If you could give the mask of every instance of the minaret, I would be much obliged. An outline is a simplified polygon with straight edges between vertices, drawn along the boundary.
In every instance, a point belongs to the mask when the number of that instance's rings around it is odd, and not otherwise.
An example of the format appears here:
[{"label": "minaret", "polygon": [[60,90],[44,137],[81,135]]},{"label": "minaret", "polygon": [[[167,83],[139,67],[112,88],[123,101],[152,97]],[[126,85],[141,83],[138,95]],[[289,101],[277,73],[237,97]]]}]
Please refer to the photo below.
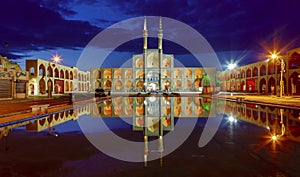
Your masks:
[{"label": "minaret", "polygon": [[159,64],[159,89],[162,90],[162,83],[161,76],[162,72],[161,68],[162,56],[162,40],[163,36],[162,23],[162,19],[160,16],[159,22],[158,37],[158,48]]},{"label": "minaret", "polygon": [[147,39],[148,35],[147,24],[146,17],[144,18],[144,22],[143,37],[143,46],[144,54],[147,48]]},{"label": "minaret", "polygon": [[158,49],[161,54],[162,52],[162,42],[163,34],[162,23],[162,19],[160,16],[159,22],[158,37]]},{"label": "minaret", "polygon": [[[144,18],[144,22],[143,37],[143,74],[144,72],[143,83],[145,84],[146,71],[145,67],[146,63],[146,59],[147,47],[147,39],[148,35],[147,24],[146,17]],[[146,91],[146,88],[145,89]]]}]

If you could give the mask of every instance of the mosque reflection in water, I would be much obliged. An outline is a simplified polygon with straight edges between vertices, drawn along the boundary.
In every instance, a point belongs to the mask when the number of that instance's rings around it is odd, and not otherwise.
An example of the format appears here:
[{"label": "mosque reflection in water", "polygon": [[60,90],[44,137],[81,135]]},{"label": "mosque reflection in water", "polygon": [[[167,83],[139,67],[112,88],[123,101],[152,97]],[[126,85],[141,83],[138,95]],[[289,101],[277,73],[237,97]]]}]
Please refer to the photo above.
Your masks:
[{"label": "mosque reflection in water", "polygon": [[175,122],[174,118],[213,118],[217,114],[225,114],[229,121],[242,121],[257,125],[268,130],[268,136],[272,137],[276,140],[283,137],[300,143],[300,109],[290,109],[267,106],[225,101],[199,97],[116,97],[109,100],[97,104],[93,104],[64,111],[58,112],[42,118],[9,125],[5,127],[0,127],[0,139],[4,139],[8,137],[11,130],[18,127],[25,126],[27,131],[34,131],[39,132],[44,130],[54,136],[60,136],[55,133],[55,126],[65,122],[77,120],[81,115],[89,115],[93,118],[102,118],[106,119],[111,118],[132,118],[132,126],[134,131],[140,131],[144,133],[145,153],[148,151],[147,146],[148,137],[155,136],[159,138],[158,151],[163,152],[163,131],[173,131]]}]

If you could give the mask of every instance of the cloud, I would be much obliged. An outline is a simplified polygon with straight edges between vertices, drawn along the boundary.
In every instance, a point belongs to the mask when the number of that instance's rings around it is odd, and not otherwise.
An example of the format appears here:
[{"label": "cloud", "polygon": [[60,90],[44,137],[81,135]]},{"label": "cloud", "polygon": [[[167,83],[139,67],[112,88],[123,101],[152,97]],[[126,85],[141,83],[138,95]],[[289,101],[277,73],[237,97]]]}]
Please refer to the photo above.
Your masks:
[{"label": "cloud", "polygon": [[[217,52],[228,51],[236,51],[255,50],[262,46],[258,45],[267,41],[271,41],[274,37],[279,36],[283,39],[281,43],[288,43],[299,37],[300,25],[297,23],[300,18],[300,13],[298,13],[298,9],[300,2],[295,0],[282,0],[268,1],[254,0],[250,1],[230,0],[218,1],[220,0],[176,0],[172,1],[166,0],[144,0],[134,1],[112,0],[84,0],[86,1],[74,0],[65,1],[59,0],[10,0],[1,3],[0,19],[0,53],[4,53],[4,48],[1,44],[5,41],[9,41],[9,51],[13,52],[30,51],[53,50],[58,48],[71,49],[75,50],[83,47],[99,32],[103,30],[102,28],[109,26],[119,21],[127,19],[131,17],[150,16],[160,16],[172,18],[178,20],[191,26],[204,36]],[[137,51],[136,46],[141,47],[142,44],[136,44],[142,40],[138,40],[131,43],[125,44],[116,49],[119,51]],[[173,45],[166,41],[164,52],[181,54],[186,52],[178,46]],[[149,41],[149,46],[156,48],[157,41],[154,38]],[[129,31],[123,30],[122,34],[128,34]]]},{"label": "cloud", "polygon": [[97,27],[90,25],[88,22],[75,20],[66,20],[56,11],[46,8],[42,5],[31,1],[21,0],[11,0],[2,2],[1,6],[0,17],[1,24],[0,25],[0,39],[9,42],[9,52],[15,52],[35,50],[45,50],[57,48],[62,48],[75,49],[79,47],[83,47],[91,38],[101,30]]},{"label": "cloud", "polygon": [[[279,0],[270,2],[266,1],[254,0],[250,1],[230,0],[221,1],[217,0],[210,0],[204,1],[190,0],[186,1],[178,0],[172,2],[164,0],[156,0],[150,1],[146,0],[138,1],[125,1],[113,0],[113,3],[119,11],[123,11],[124,14],[129,14],[135,16],[143,16],[148,15],[163,16],[176,19],[190,25],[203,35],[212,45],[217,51],[253,49],[260,41],[273,37],[274,32],[277,31],[276,35],[284,35],[287,42],[298,36],[298,32],[300,29],[300,25],[296,25],[297,21],[300,17],[300,13],[297,13],[300,2],[293,0],[285,1]],[[280,33],[278,34],[278,29],[280,29]]]}]

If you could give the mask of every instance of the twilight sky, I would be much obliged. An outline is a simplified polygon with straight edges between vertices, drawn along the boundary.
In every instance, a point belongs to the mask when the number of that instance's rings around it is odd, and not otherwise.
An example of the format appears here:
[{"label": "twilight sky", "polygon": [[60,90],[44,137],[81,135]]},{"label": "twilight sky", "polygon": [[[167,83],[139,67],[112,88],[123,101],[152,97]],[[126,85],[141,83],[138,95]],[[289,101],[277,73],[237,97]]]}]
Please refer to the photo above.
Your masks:
[{"label": "twilight sky", "polygon": [[[6,56],[4,43],[8,41],[8,56],[24,68],[24,60],[39,58],[50,60],[53,55],[57,54],[62,56],[64,65],[73,66],[75,65],[83,49],[91,39],[104,29],[120,21],[135,17],[148,16],[161,16],[175,19],[189,25],[198,31],[210,44],[217,54],[221,62],[225,63],[231,60],[238,60],[240,65],[264,59],[261,54],[266,52],[266,48],[277,48],[283,51],[299,46],[300,18],[299,8],[300,1],[296,0],[190,0],[137,0],[133,1],[113,0],[10,0],[1,2],[0,21],[0,55]],[[111,57],[120,57],[129,58],[133,53],[142,53],[142,45],[141,40],[136,40],[119,47]],[[175,58],[188,57],[188,52],[172,42],[164,41],[164,53],[175,53]],[[150,39],[149,44],[152,48],[157,48],[157,39]]]}]

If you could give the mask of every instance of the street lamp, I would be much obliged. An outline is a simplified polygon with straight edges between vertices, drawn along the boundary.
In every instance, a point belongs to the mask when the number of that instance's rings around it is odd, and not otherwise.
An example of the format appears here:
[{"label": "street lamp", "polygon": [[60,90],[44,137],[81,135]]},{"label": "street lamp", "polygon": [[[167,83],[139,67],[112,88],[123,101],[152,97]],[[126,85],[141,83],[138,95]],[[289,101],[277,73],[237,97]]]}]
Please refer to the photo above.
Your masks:
[{"label": "street lamp", "polygon": [[[232,62],[227,64],[227,69],[231,71],[232,70],[233,70],[237,67],[237,63],[236,62]],[[230,73],[230,91],[234,90],[233,89],[231,83],[232,83],[231,80],[231,74],[233,73]],[[233,93],[230,93],[231,96],[233,96]]]},{"label": "street lamp", "polygon": [[284,60],[282,56],[278,56],[276,53],[272,53],[274,54],[271,54],[271,59],[275,60],[279,60],[281,62],[277,64],[281,64],[280,79],[280,96],[282,99],[283,91],[283,84],[284,86],[283,78],[283,74],[285,65]]}]

